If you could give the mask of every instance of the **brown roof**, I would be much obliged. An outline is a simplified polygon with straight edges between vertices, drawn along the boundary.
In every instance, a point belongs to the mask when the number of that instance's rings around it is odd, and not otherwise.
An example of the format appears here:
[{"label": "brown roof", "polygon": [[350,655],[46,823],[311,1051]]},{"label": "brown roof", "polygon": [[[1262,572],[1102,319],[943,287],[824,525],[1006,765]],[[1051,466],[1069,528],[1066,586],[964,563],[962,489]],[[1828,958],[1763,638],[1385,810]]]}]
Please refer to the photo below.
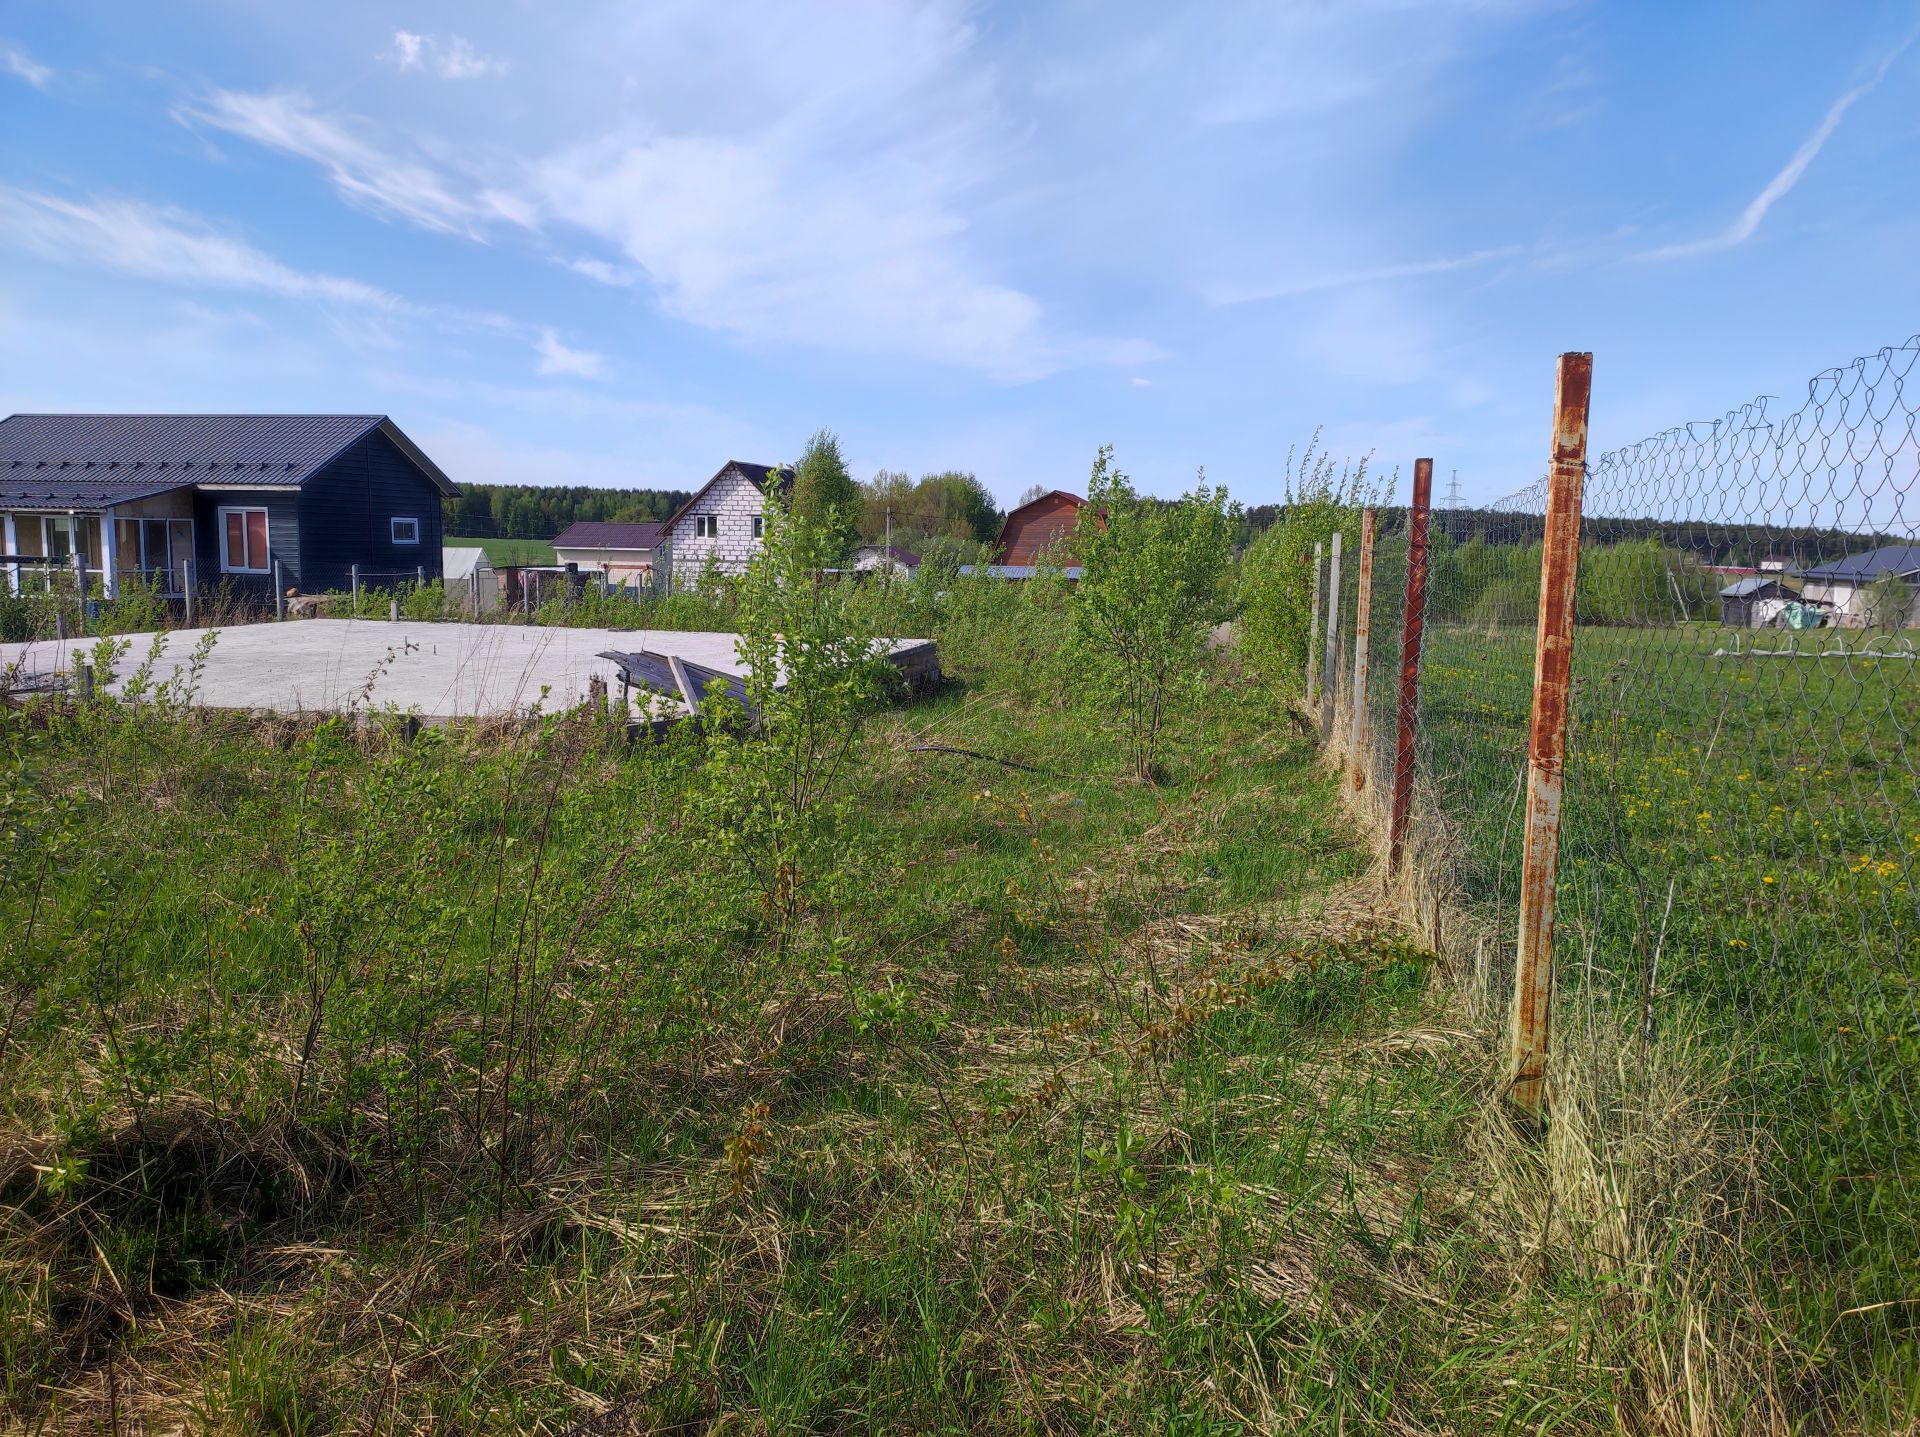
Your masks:
[{"label": "brown roof", "polygon": [[658,547],[665,525],[653,522],[634,522],[576,521],[552,540],[555,548],[606,549],[649,551]]},{"label": "brown roof", "polygon": [[1010,536],[1016,529],[1021,518],[1028,510],[1044,506],[1055,505],[1064,500],[1076,510],[1085,507],[1087,501],[1082,497],[1067,491],[1052,490],[1016,507],[1007,513],[994,544],[995,552],[1005,552]]}]

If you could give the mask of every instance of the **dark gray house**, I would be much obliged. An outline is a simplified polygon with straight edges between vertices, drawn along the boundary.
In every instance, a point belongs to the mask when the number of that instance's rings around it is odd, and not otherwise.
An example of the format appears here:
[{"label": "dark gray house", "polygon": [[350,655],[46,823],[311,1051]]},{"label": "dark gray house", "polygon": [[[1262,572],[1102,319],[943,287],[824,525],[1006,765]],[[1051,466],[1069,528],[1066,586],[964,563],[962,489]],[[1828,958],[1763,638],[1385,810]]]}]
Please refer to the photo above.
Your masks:
[{"label": "dark gray house", "polygon": [[0,422],[0,551],[28,562],[5,564],[4,583],[15,588],[40,582],[49,568],[71,566],[77,553],[110,594],[135,575],[172,594],[224,585],[269,598],[277,562],[282,585],[308,592],[345,588],[356,564],[369,584],[386,584],[422,571],[429,582],[442,576],[442,499],[459,493],[453,482],[389,418],[379,415],[18,414]]},{"label": "dark gray house", "polygon": [[[1920,545],[1893,545],[1879,547],[1800,571],[1804,598],[1831,607],[1837,624],[1857,627],[1873,622],[1885,627],[1911,627],[1920,617],[1914,595],[1920,588]],[[1904,590],[1904,612],[1884,612],[1887,594],[1899,597]]]},{"label": "dark gray house", "polygon": [[1763,627],[1774,622],[1780,615],[1786,604],[1800,598],[1799,594],[1782,582],[1778,574],[1758,574],[1741,578],[1720,589],[1721,621],[1724,626],[1746,628]]}]

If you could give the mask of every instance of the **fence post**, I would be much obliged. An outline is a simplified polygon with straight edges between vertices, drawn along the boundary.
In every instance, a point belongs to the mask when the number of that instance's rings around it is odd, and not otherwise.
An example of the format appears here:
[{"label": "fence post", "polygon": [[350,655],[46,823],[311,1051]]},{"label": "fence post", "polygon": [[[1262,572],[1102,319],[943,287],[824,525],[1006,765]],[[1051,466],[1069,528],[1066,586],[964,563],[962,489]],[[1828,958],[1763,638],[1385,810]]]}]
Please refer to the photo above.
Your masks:
[{"label": "fence post", "polygon": [[350,617],[357,617],[361,586],[360,575],[360,567],[356,562],[350,569],[351,609]]},{"label": "fence post", "polygon": [[75,662],[75,671],[79,703],[91,705],[94,695],[94,669],[91,663],[81,660]]},{"label": "fence post", "polygon": [[274,590],[274,603],[276,620],[285,620],[285,597],[281,561],[276,557],[272,563],[272,578]]},{"label": "fence post", "polygon": [[1362,512],[1357,580],[1353,674],[1350,700],[1352,707],[1350,743],[1353,785],[1356,791],[1364,789],[1367,780],[1365,754],[1372,569],[1376,527],[1375,509],[1368,507]]},{"label": "fence post", "polygon": [[1307,645],[1307,674],[1306,685],[1308,707],[1318,714],[1318,670],[1321,594],[1323,563],[1323,545],[1317,542],[1314,547],[1313,566],[1313,582],[1310,615],[1310,629]]},{"label": "fence post", "polygon": [[1408,551],[1399,678],[1397,728],[1389,834],[1389,874],[1397,873],[1402,861],[1411,808],[1412,789],[1415,776],[1415,737],[1427,583],[1429,520],[1432,472],[1432,458],[1420,458],[1415,461],[1412,498],[1409,510]]},{"label": "fence post", "polygon": [[1551,467],[1548,480],[1534,684],[1528,746],[1528,778],[1510,1055],[1510,1098],[1523,1111],[1537,1116],[1544,1106],[1553,977],[1552,946],[1577,574],[1592,365],[1591,353],[1567,353],[1558,357]]},{"label": "fence post", "polygon": [[78,610],[77,617],[80,632],[83,636],[87,632],[88,604],[88,573],[86,561],[82,552],[77,547],[72,554],[72,565],[75,575]]},{"label": "fence post", "polygon": [[1325,611],[1325,654],[1322,674],[1323,706],[1321,729],[1329,744],[1333,738],[1337,711],[1339,670],[1338,651],[1342,533],[1337,529],[1331,534],[1328,584]]},{"label": "fence post", "polygon": [[184,591],[184,618],[186,627],[191,628],[195,626],[196,600],[195,589],[197,577],[195,561],[188,559],[183,563]]}]

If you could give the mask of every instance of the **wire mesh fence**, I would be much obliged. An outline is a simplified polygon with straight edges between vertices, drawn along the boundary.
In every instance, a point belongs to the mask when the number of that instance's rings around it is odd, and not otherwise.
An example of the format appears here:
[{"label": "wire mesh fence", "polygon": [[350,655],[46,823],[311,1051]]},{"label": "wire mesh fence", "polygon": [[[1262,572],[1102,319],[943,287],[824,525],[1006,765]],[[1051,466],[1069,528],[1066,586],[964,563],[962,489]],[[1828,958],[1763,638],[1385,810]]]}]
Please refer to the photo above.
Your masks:
[{"label": "wire mesh fence", "polygon": [[[1552,1103],[1573,1103],[1577,1062],[1662,1062],[1709,1094],[1699,1140],[1731,1145],[1721,1172],[1749,1171],[1758,1202],[1722,1195],[1728,1237],[1767,1278],[1761,1295],[1803,1402],[1894,1426],[1920,1411],[1920,886],[1920,445],[1919,338],[1814,378],[1804,403],[1776,418],[1765,400],[1610,451],[1586,466],[1580,523],[1554,943]],[[1548,493],[1545,481],[1483,508],[1432,510],[1417,656],[1406,877],[1413,905],[1467,962],[1465,988],[1495,1016],[1508,1019],[1519,913]],[[1385,831],[1390,826],[1400,712],[1410,510],[1380,509],[1371,555],[1369,662],[1356,664],[1357,563],[1328,588],[1321,633],[1338,624],[1340,657],[1325,658],[1321,726]],[[1654,1085],[1606,1121],[1651,1128],[1665,1096]]]}]

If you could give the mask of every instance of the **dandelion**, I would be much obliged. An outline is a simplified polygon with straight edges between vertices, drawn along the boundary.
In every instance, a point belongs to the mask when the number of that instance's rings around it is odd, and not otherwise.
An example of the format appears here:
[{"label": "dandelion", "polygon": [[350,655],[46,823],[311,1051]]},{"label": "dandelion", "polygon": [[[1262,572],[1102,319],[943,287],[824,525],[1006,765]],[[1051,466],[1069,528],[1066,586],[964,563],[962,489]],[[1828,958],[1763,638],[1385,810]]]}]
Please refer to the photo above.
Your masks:
[{"label": "dandelion", "polygon": [[1770,885],[1774,885],[1776,882],[1775,876],[1768,874],[1762,877],[1763,884]]}]

